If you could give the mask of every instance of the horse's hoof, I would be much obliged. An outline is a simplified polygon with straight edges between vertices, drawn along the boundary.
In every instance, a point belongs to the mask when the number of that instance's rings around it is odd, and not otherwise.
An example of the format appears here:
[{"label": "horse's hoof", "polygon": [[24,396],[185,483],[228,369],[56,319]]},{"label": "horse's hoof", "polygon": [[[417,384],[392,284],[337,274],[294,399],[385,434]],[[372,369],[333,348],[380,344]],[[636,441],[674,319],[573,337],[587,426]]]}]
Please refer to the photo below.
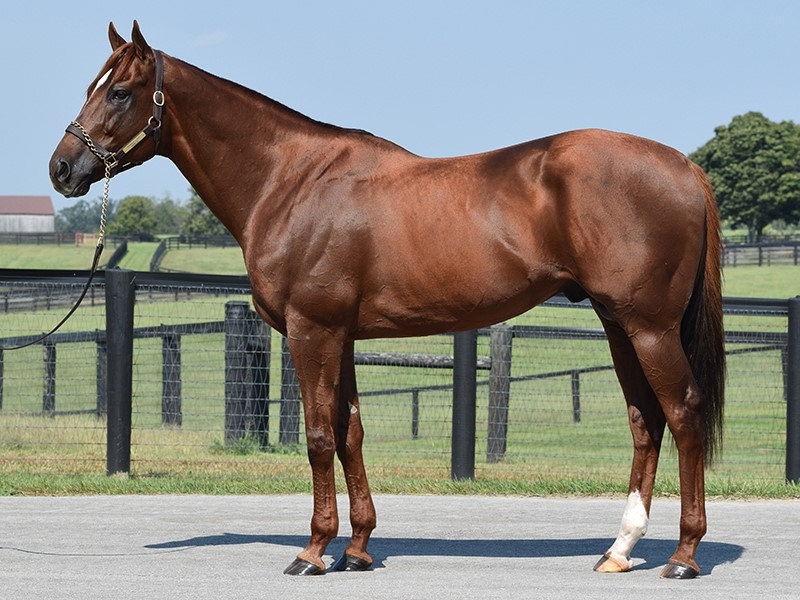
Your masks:
[{"label": "horse's hoof", "polygon": [[305,576],[308,575],[319,575],[325,573],[325,569],[321,568],[317,565],[299,558],[297,558],[284,570],[284,574]]},{"label": "horse's hoof", "polygon": [[345,554],[336,561],[332,567],[332,570],[339,571],[366,571],[372,566],[372,562],[359,557],[347,555]]},{"label": "horse's hoof", "polygon": [[606,552],[593,567],[593,571],[604,573],[617,573],[626,572],[631,569],[630,561],[624,562],[614,557],[610,553]]},{"label": "horse's hoof", "polygon": [[678,579],[693,579],[699,575],[699,571],[693,567],[684,563],[674,561],[670,561],[663,569],[660,575],[661,578]]}]

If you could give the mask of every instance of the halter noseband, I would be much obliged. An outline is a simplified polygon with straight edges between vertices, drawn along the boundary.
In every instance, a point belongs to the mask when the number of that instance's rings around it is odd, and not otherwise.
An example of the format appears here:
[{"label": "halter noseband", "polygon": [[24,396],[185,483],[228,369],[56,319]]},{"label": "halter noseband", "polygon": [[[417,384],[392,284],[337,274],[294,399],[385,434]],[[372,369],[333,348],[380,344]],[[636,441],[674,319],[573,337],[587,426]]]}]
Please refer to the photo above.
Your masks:
[{"label": "halter noseband", "polygon": [[66,131],[74,135],[84,143],[95,156],[105,164],[107,175],[110,176],[139,165],[142,162],[129,162],[119,166],[124,157],[149,136],[153,136],[156,152],[160,141],[163,110],[165,99],[163,88],[163,56],[159,50],[153,50],[156,68],[155,79],[155,90],[153,94],[153,115],[149,118],[145,127],[116,152],[109,151],[92,139],[87,129],[76,120],[67,125]]}]

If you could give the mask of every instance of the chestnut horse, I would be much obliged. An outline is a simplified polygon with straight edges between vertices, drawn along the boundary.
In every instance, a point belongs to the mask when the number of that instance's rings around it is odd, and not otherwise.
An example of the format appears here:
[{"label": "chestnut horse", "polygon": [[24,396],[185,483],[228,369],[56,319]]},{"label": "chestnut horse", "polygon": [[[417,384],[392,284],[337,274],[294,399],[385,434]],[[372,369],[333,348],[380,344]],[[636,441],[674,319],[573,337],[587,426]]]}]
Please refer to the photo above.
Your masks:
[{"label": "chestnut horse", "polygon": [[336,454],[342,464],[350,500],[351,541],[333,569],[364,570],[373,564],[366,546],[377,521],[362,458],[362,430],[354,364],[355,339],[415,336],[483,327],[516,316],[560,292],[574,301],[589,297],[605,329],[627,407],[634,448],[628,498],[618,537],[594,567],[602,573],[631,570],[630,551],[646,530],[663,433],[668,425],[678,452],[681,500],[680,537],[675,551],[661,576],[688,579],[700,573],[695,550],[706,531],[704,469],[720,444],[725,364],[722,326],[719,219],[713,192],[703,172],[679,152],[646,139],[599,130],[573,131],[477,155],[442,159],[421,158],[379,137],[314,121],[272,100],[149,47],[135,22],[130,43],[109,26],[112,53],[88,89],[86,103],[52,155],[49,174],[56,189],[69,198],[85,194],[92,183],[159,154],[171,159],[241,246],[251,283],[255,309],[266,322],[286,336],[300,381],[314,501],[310,541],[285,572],[293,575],[324,573],[323,553],[339,529],[333,463]]}]

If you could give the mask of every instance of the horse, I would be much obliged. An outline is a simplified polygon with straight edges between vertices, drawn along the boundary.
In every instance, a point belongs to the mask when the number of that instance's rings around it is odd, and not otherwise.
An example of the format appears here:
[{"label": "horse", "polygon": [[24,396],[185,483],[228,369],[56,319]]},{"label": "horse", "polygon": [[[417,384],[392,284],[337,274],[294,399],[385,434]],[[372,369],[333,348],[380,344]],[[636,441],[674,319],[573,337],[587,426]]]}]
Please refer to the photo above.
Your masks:
[{"label": "horse", "polygon": [[160,155],[171,160],[240,245],[252,287],[252,302],[261,319],[286,336],[300,383],[313,494],[310,540],[284,572],[291,575],[315,575],[328,571],[322,556],[339,529],[334,470],[335,457],[341,462],[349,496],[352,534],[343,555],[329,568],[339,571],[367,571],[374,561],[366,549],[377,518],[362,458],[363,431],[354,363],[354,341],[471,330],[509,319],[561,292],[574,302],[589,298],[605,330],[624,399],[634,444],[627,499],[617,538],[593,568],[598,572],[623,572],[632,569],[631,551],[647,529],[660,450],[667,425],[678,453],[681,503],[679,541],[660,576],[685,580],[701,573],[694,556],[706,529],[704,472],[721,448],[725,368],[721,289],[720,224],[714,193],[704,172],[677,150],[641,137],[595,129],[571,131],[475,155],[446,158],[423,158],[371,133],[318,122],[262,95],[150,47],[134,21],[130,42],[109,25],[112,53],[88,88],[85,104],[56,147],[48,166],[54,188],[68,198],[86,194],[93,183]]}]

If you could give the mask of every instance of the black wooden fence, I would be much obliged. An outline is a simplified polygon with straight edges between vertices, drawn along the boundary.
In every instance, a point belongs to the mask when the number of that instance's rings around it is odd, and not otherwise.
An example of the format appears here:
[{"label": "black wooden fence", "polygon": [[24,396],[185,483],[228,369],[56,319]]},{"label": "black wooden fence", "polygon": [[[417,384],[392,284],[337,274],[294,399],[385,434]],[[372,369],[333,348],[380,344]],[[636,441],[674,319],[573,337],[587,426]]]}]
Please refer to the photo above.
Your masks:
[{"label": "black wooden fence", "polygon": [[[183,419],[181,373],[181,340],[185,335],[225,333],[225,443],[229,445],[248,435],[267,446],[271,404],[280,405],[279,444],[297,444],[300,440],[300,389],[284,339],[281,351],[280,399],[269,399],[270,332],[244,301],[227,301],[223,320],[188,324],[133,327],[133,308],[137,286],[177,287],[202,291],[214,286],[249,291],[246,277],[181,276],[112,270],[100,273],[97,280],[105,282],[106,330],[56,333],[41,342],[45,369],[41,412],[46,415],[60,414],[55,399],[57,351],[63,344],[94,342],[97,348],[96,407],[89,412],[107,416],[107,472],[130,471],[133,339],[156,338],[162,339],[162,424],[180,428]],[[510,383],[525,380],[569,377],[572,390],[571,418],[578,423],[581,418],[581,375],[614,368],[610,365],[598,365],[511,377],[511,352],[514,338],[605,340],[603,330],[540,326],[502,326],[454,335],[453,356],[418,354],[357,353],[356,364],[453,369],[453,385],[424,386],[368,391],[361,396],[408,395],[412,404],[410,435],[416,437],[419,425],[419,394],[434,388],[453,390],[451,473],[455,479],[474,477],[476,391],[479,385],[488,385],[488,428],[487,462],[501,462],[506,452]],[[781,350],[786,408],[786,479],[800,482],[800,297],[786,300],[725,299],[726,310],[755,310],[760,313],[788,315],[787,333],[734,331],[725,332],[730,354]],[[67,277],[64,273],[7,271],[0,280],[49,280]],[[0,407],[2,411],[4,348],[33,340],[34,335],[0,338]],[[489,356],[477,357],[476,345],[477,336],[489,336]],[[477,370],[489,370],[488,380],[478,381]],[[548,304],[567,304],[566,299],[554,298]]]},{"label": "black wooden fence", "polygon": [[723,249],[723,266],[730,267],[753,265],[761,266],[784,265],[792,265],[796,266],[800,264],[800,240],[785,240],[781,241],[771,241],[755,243],[726,243]]}]

